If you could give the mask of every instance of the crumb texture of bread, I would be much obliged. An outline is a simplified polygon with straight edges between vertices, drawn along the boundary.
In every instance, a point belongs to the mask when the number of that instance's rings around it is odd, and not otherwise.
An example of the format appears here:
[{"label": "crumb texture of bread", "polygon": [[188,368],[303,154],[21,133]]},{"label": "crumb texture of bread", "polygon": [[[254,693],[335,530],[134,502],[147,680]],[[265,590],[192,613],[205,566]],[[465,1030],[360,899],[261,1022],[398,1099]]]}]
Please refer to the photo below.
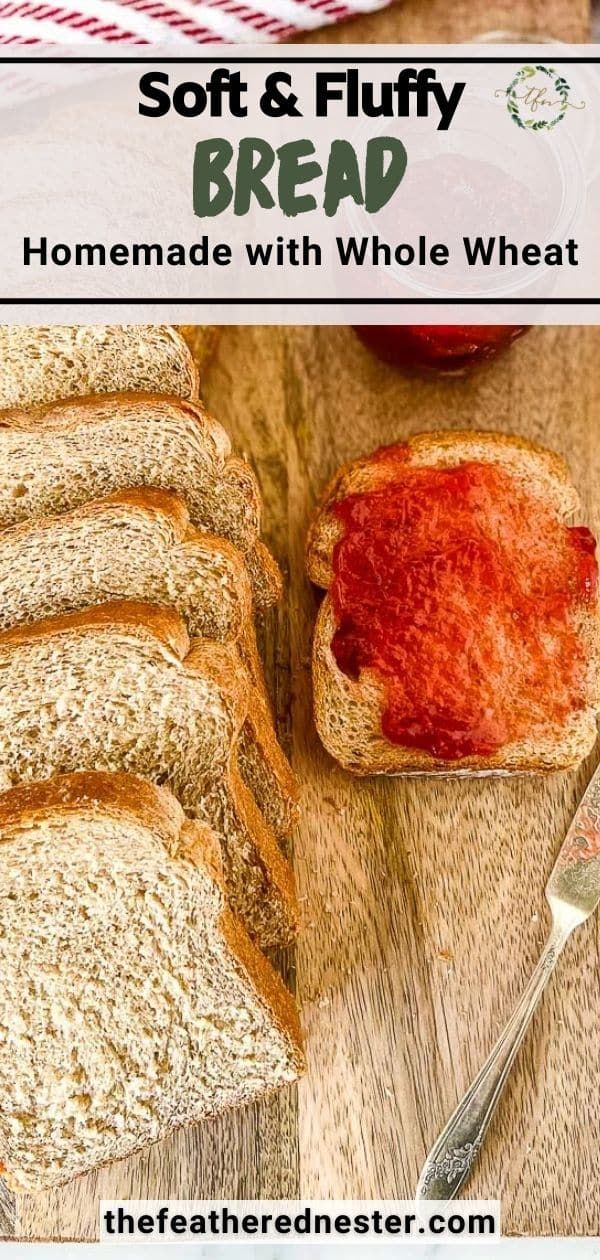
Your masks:
[{"label": "crumb texture of bread", "polygon": [[[487,755],[469,755],[449,761],[421,749],[389,741],[382,732],[382,715],[386,700],[384,682],[375,670],[362,670],[358,680],[340,670],[331,646],[337,626],[331,596],[327,593],[318,612],[313,645],[313,688],[316,725],[325,747],[343,767],[356,774],[469,774],[542,773],[576,766],[593,749],[597,731],[597,712],[600,705],[600,625],[597,598],[577,605],[571,615],[584,660],[582,688],[585,703],[569,712],[563,721],[539,723],[529,737],[524,735]],[[405,444],[411,466],[451,468],[469,461],[499,465],[514,479],[515,488],[540,501],[559,523],[568,523],[580,504],[564,459],[523,439],[485,432],[450,432],[418,434]],[[382,452],[353,462],[341,469],[326,488],[310,525],[306,565],[311,580],[327,589],[333,580],[332,557],[344,527],[333,508],[351,495],[367,493],[394,482],[394,468]]]},{"label": "crumb texture of bread", "polygon": [[196,398],[198,391],[198,374],[193,357],[182,335],[171,326],[149,325],[42,326],[2,325],[0,329],[0,357],[3,367],[0,383],[0,407],[26,406],[95,393],[101,394],[119,391],[153,391],[188,398]]},{"label": "crumb texture of bread", "polygon": [[206,413],[200,403],[152,393],[100,395],[29,408],[11,408],[0,413],[0,527],[4,528],[38,517],[61,514],[115,492],[146,487],[173,492],[184,501],[192,523],[200,530],[225,538],[246,554],[257,605],[270,605],[280,597],[281,581],[278,567],[260,540],[260,491],[253,471],[245,461],[232,454],[229,439],[223,428]]},{"label": "crumb texture of bread", "polygon": [[6,630],[97,605],[134,599],[177,609],[190,635],[236,646],[253,685],[262,694],[253,696],[250,714],[240,736],[240,761],[244,777],[257,796],[267,818],[280,838],[288,834],[295,819],[296,784],[274,734],[266,758],[260,736],[273,728],[253,620],[252,588],[241,554],[226,540],[203,534],[191,526],[184,503],[166,491],[121,491],[57,517],[37,518],[0,532],[0,630]]},{"label": "crumb texture of bread", "polygon": [[[294,818],[296,796],[287,796],[294,782],[271,727],[263,698],[257,694],[235,648],[197,639],[190,651],[184,624],[173,611],[131,602],[104,605],[0,634],[0,703],[5,705],[6,720],[0,730],[0,789],[81,769],[131,772],[170,788],[188,814],[209,824],[220,834],[227,891],[232,904],[253,937],[264,946],[288,943],[295,933],[298,916],[291,871],[267,818]],[[249,767],[239,738],[252,709],[251,736],[256,744]],[[251,788],[271,794],[263,811]],[[262,755],[265,762],[262,776],[256,771]]]},{"label": "crumb texture of bread", "polygon": [[170,793],[121,775],[76,775],[0,795],[0,969],[5,982],[0,988],[0,1070],[4,1083],[0,1123],[0,1144],[7,1183],[18,1192],[33,1192],[59,1185],[101,1164],[124,1157],[167,1135],[170,1131],[259,1098],[296,1079],[303,1069],[301,1038],[292,997],[226,909],[211,857],[211,835],[203,825],[187,821]]},{"label": "crumb texture of bread", "polygon": [[242,640],[252,622],[252,590],[242,556],[228,540],[199,532],[191,525],[185,503],[169,492],[149,489],[118,492],[58,516],[36,517],[0,532],[0,630],[114,600],[135,599],[171,606],[182,616],[191,637],[206,637],[222,642]]}]

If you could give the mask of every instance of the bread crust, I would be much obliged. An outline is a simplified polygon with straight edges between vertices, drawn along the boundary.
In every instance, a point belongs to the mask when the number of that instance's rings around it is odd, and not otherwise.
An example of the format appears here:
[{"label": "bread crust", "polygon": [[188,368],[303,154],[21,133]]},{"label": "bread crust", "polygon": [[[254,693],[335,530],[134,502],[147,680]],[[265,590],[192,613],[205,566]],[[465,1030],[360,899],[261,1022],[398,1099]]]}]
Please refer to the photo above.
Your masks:
[{"label": "bread crust", "polygon": [[305,1071],[304,1042],[297,1004],[281,978],[261,951],[256,947],[238,919],[225,907],[221,919],[221,930],[239,965],[255,986],[264,1004],[275,1019],[280,1031],[289,1038],[294,1054],[294,1066],[299,1076]]},{"label": "bread crust", "polygon": [[246,673],[235,645],[198,638],[191,642],[182,618],[173,608],[142,601],[124,600],[105,603],[0,632],[0,647],[11,644],[30,643],[72,632],[85,634],[89,631],[103,629],[111,633],[118,627],[141,638],[150,636],[184,665],[187,673],[211,679],[227,699],[238,729],[247,718],[249,727],[284,797],[289,797],[294,819],[299,795],[297,781],[276,737],[268,704],[263,691]]},{"label": "bread crust", "polygon": [[212,441],[215,454],[224,461],[231,455],[231,442],[225,430],[208,412],[200,399],[185,399],[178,396],[148,391],[115,391],[101,394],[90,394],[23,407],[16,407],[0,409],[0,428],[11,428],[23,431],[45,428],[50,430],[67,431],[76,423],[93,424],[99,414],[116,410],[143,410],[150,406],[168,413],[181,413],[191,420]]},{"label": "bread crust", "polygon": [[[506,746],[490,757],[467,757],[448,763],[420,749],[391,744],[380,730],[385,687],[374,673],[364,670],[357,682],[340,672],[330,647],[336,623],[328,594],[318,612],[312,650],[315,723],[325,747],[344,768],[354,774],[467,776],[474,775],[543,773],[575,767],[592,749],[596,739],[596,714],[600,704],[600,607],[582,611],[579,631],[586,646],[588,661],[586,688],[588,708],[572,715],[561,732],[554,732],[541,748],[526,740]],[[526,439],[485,431],[444,431],[419,434],[407,440],[412,462],[439,466],[475,458],[504,464],[510,471],[517,467],[536,479],[560,520],[568,521],[580,505],[565,459]],[[371,455],[344,465],[327,485],[311,519],[307,547],[307,571],[313,582],[327,589],[332,579],[332,551],[343,530],[331,508],[348,494],[365,492],[393,478],[388,466],[374,462]]]},{"label": "bread crust", "polygon": [[[80,771],[14,787],[0,793],[0,827],[5,833],[11,829],[44,821],[61,813],[93,813],[101,811],[115,817],[127,816],[136,822],[151,826],[158,831],[165,844],[170,848],[186,821],[184,812],[176,798],[169,791],[142,778],[121,772]],[[193,823],[201,831],[211,832],[205,823]]]},{"label": "bread crust", "polygon": [[52,532],[58,525],[102,517],[116,507],[126,511],[141,511],[155,514],[165,520],[173,530],[174,539],[181,542],[202,539],[208,545],[220,546],[228,554],[239,555],[236,548],[228,540],[207,534],[203,534],[192,525],[186,503],[175,493],[155,487],[139,487],[114,492],[71,509],[57,516],[51,515],[30,518],[5,528],[0,532],[3,538],[16,538],[25,537],[34,530]]},{"label": "bread crust", "polygon": [[111,602],[41,620],[30,625],[26,625],[0,632],[0,646],[16,643],[34,642],[40,639],[53,637],[64,632],[85,632],[93,628],[113,631],[117,625],[130,633],[142,636],[150,634],[168,651],[183,661],[190,648],[190,640],[183,620],[174,609],[141,601],[129,600]]}]

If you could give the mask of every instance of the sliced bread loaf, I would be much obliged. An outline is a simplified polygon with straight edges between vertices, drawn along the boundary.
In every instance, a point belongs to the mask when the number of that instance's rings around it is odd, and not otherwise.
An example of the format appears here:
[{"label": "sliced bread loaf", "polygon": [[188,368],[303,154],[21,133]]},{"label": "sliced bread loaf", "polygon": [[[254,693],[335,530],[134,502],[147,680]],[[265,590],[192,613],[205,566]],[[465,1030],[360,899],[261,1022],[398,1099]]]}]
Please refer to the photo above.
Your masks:
[{"label": "sliced bread loaf", "polygon": [[256,1099],[297,1078],[304,1066],[295,1002],[225,905],[214,839],[208,827],[187,818],[170,792],[124,774],[79,773],[12,790],[0,796],[0,1078],[3,1082],[0,1110],[0,1157],[9,1187],[23,1193],[54,1187],[105,1162],[120,1159],[186,1125]]},{"label": "sliced bread loaf", "polygon": [[28,406],[67,397],[123,391],[153,391],[192,399],[198,395],[198,371],[185,340],[173,327],[156,325],[35,326],[1,325],[0,330],[0,358],[3,368],[0,378],[0,407]]},{"label": "sliced bread loaf", "polygon": [[62,513],[118,490],[149,486],[174,492],[184,499],[192,521],[197,528],[228,539],[245,554],[251,574],[257,606],[267,606],[278,600],[282,586],[278,567],[260,540],[260,492],[254,473],[245,461],[231,454],[231,443],[221,425],[208,416],[201,404],[156,394],[133,393],[103,395],[23,409],[10,409],[0,413],[0,529],[32,518]]},{"label": "sliced bread loaf", "polygon": [[251,585],[242,554],[225,539],[202,533],[191,525],[185,503],[170,492],[152,489],[120,491],[58,516],[34,518],[0,532],[0,631],[116,599],[145,600],[174,607],[185,621],[190,638],[203,637],[237,645],[256,685],[265,688],[254,628]]},{"label": "sliced bread loaf", "polygon": [[295,815],[295,781],[278,744],[262,696],[252,684],[235,647],[197,639],[191,648],[184,623],[174,611],[142,603],[124,602],[99,606],[0,634],[0,709],[4,716],[0,732],[0,788],[80,770],[125,770],[170,787],[188,814],[212,825],[222,840],[225,880],[232,905],[262,946],[288,943],[299,919],[291,870],[280,850],[268,818],[287,829]]},{"label": "sliced bread loaf", "polygon": [[[550,771],[577,764],[594,746],[600,695],[600,644],[594,540],[585,528],[568,529],[566,524],[579,502],[563,459],[527,441],[494,433],[449,432],[422,434],[344,467],[328,486],[312,520],[307,549],[308,576],[329,591],[318,614],[313,651],[314,704],[317,727],[327,749],[346,768],[358,774],[384,773],[467,774]],[[361,609],[352,605],[353,591],[360,589]]]}]

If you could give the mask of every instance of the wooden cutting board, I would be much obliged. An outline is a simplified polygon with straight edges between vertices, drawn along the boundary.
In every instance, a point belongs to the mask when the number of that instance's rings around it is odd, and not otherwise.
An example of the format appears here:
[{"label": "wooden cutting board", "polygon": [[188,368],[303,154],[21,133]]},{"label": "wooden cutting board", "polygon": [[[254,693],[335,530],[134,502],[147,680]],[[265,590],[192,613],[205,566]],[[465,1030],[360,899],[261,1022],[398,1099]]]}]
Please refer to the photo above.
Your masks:
[{"label": "wooden cutting board", "polygon": [[[426,1150],[494,1041],[537,956],[546,928],[542,888],[594,758],[578,772],[541,781],[353,781],[333,764],[319,745],[311,718],[309,646],[317,599],[303,575],[303,548],[308,515],[322,484],[342,461],[425,428],[477,426],[518,433],[546,443],[567,456],[584,501],[586,520],[600,530],[600,329],[535,329],[503,358],[469,378],[418,381],[382,365],[361,346],[350,329],[226,329],[203,386],[208,403],[255,465],[265,497],[265,534],[286,572],[286,600],[265,629],[265,650],[279,726],[302,786],[303,812],[293,854],[306,925],[294,956],[281,960],[285,975],[298,994],[308,1046],[308,1075],[298,1088],[245,1112],[177,1135],[142,1155],[37,1199],[0,1196],[0,1232],[9,1238],[95,1239],[100,1197],[194,1198],[410,1198]],[[596,1155],[600,1143],[599,925],[596,919],[580,930],[563,958],[512,1077],[469,1191],[473,1197],[501,1197],[505,1234],[555,1235],[600,1234]],[[335,41],[448,41],[509,24],[574,39],[586,36],[585,0],[523,0],[496,4],[409,0],[400,8],[356,22],[333,35]]]},{"label": "wooden cutting board", "polygon": [[[468,379],[415,381],[379,364],[347,329],[227,329],[205,383],[208,401],[253,461],[264,489],[266,536],[286,569],[287,601],[268,626],[266,647],[280,728],[302,785],[303,819],[295,840],[295,864],[306,924],[294,960],[286,960],[288,978],[296,985],[307,1037],[309,1070],[298,1090],[232,1118],[177,1135],[143,1155],[56,1193],[21,1201],[13,1227],[18,1237],[94,1238],[99,1197],[266,1197],[401,1198],[411,1196],[426,1149],[487,1052],[528,975],[545,935],[542,887],[594,758],[577,773],[537,781],[354,781],[335,767],[319,745],[311,719],[309,645],[317,598],[303,576],[303,545],[308,514],[321,485],[339,463],[373,447],[434,426],[499,428],[545,442],[568,457],[591,525],[600,529],[600,385],[600,329],[535,329],[501,360]],[[599,1234],[596,1155],[600,1141],[599,926],[596,919],[580,930],[567,950],[525,1045],[471,1186],[473,1196],[502,1197],[504,1232],[530,1234]]]}]

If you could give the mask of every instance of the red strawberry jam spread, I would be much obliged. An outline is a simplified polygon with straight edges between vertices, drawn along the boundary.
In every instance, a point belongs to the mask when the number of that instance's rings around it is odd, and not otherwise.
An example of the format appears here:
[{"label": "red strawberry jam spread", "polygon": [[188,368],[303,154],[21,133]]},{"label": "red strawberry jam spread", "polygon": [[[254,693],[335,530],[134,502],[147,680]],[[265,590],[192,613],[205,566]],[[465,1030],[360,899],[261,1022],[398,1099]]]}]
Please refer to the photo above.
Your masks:
[{"label": "red strawberry jam spread", "polygon": [[385,447],[373,457],[384,467],[381,484],[370,492],[352,494],[334,506],[345,532],[334,548],[331,596],[337,625],[331,645],[339,669],[354,680],[367,668],[384,682],[383,734],[392,743],[418,748],[446,761],[489,756],[585,705],[585,655],[576,626],[577,607],[595,601],[597,584],[595,541],[588,528],[563,526],[552,511],[498,464],[470,461],[451,467],[421,467],[411,464],[408,446]]}]

